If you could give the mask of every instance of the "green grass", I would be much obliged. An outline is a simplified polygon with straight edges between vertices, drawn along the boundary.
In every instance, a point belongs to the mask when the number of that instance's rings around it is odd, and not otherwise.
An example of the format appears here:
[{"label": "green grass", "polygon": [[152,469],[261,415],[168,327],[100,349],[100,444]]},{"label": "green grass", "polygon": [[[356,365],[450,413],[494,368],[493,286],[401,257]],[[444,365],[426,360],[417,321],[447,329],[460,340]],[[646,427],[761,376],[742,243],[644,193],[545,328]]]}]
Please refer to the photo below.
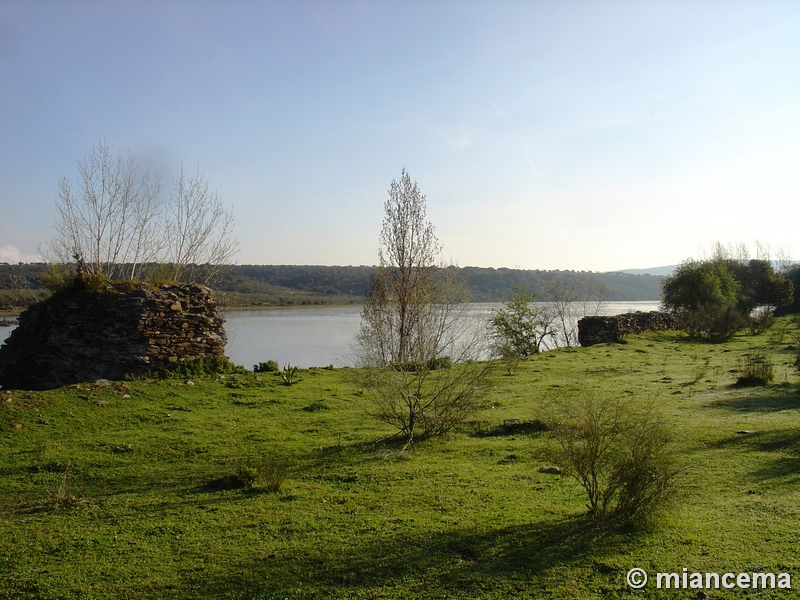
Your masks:
[{"label": "green grass", "polygon": [[[393,430],[365,417],[359,406],[364,397],[348,383],[347,370],[306,369],[297,384],[286,387],[275,374],[228,375],[225,379],[155,380],[69,387],[45,393],[17,392],[0,397],[0,598],[673,598],[694,597],[693,590],[631,591],[624,576],[633,566],[655,571],[745,572],[755,570],[792,573],[794,589],[800,586],[800,397],[792,350],[768,331],[760,336],[740,336],[725,344],[696,344],[677,332],[632,336],[627,343],[556,351],[524,359],[512,377],[498,369],[476,420],[449,436],[416,443],[408,455],[389,439]],[[535,427],[493,430],[507,419],[547,419],[560,397],[582,386],[603,394],[653,400],[675,426],[676,447],[685,470],[679,499],[652,527],[633,531],[601,531],[586,521],[583,491],[571,479],[537,472],[552,461],[552,435]],[[258,489],[220,489],[208,484],[235,473],[238,465],[272,452],[290,457],[290,474],[277,494]],[[775,384],[757,388],[735,388],[739,358],[753,349],[766,352],[775,366]],[[74,503],[58,502],[64,462],[69,461]],[[751,590],[747,597],[790,598],[791,590]],[[710,598],[741,597],[744,590],[706,590]]]}]

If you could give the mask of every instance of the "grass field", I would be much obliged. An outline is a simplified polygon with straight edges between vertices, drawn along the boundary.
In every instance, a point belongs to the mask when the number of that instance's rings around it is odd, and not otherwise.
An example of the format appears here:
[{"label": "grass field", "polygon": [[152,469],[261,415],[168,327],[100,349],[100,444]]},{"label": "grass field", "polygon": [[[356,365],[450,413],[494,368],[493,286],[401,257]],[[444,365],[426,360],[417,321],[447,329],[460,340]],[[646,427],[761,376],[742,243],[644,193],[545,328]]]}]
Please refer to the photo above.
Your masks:
[{"label": "grass field", "polygon": [[[795,325],[782,319],[766,333],[715,345],[694,343],[678,332],[633,336],[625,343],[553,351],[526,359],[511,377],[498,368],[476,419],[446,437],[416,442],[410,455],[386,439],[393,430],[366,417],[360,406],[365,397],[348,382],[346,370],[309,369],[290,387],[271,374],[243,374],[214,378],[113,382],[107,387],[85,384],[42,393],[16,392],[0,394],[0,598],[262,598],[693,598],[697,590],[630,590],[624,577],[633,566],[654,572],[790,572],[794,590],[705,590],[709,598],[791,598],[800,586],[800,399],[791,340]],[[537,472],[552,461],[555,444],[550,432],[521,427],[498,430],[507,419],[547,419],[564,395],[587,388],[603,396],[655,402],[675,430],[675,447],[684,470],[678,499],[651,527],[635,530],[601,530],[587,521],[584,492],[571,478]],[[291,466],[280,492],[220,486],[241,464],[254,464],[273,453],[288,456]],[[775,366],[775,382],[767,387],[735,388],[740,357],[755,349],[767,352]]]}]

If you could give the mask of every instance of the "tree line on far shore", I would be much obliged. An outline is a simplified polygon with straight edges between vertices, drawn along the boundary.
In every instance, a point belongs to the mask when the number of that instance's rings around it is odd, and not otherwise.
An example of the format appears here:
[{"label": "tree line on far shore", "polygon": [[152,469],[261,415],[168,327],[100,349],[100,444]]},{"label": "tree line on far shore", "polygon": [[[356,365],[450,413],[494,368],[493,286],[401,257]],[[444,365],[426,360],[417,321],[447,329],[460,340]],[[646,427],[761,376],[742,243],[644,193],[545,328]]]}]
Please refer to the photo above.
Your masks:
[{"label": "tree line on far shore", "polygon": [[[362,303],[369,288],[369,280],[377,271],[377,266],[262,265],[230,265],[223,269],[213,287],[219,301],[226,306],[282,306]],[[543,301],[552,300],[547,288],[557,281],[576,286],[590,280],[605,287],[608,301],[656,301],[660,299],[662,276],[634,275],[622,273],[595,273],[561,270],[530,270],[503,268],[455,267],[466,282],[473,302],[501,302],[510,300],[513,287],[524,288],[537,295],[536,300]],[[49,295],[45,283],[48,266],[43,263],[9,264],[0,263],[0,310],[20,310]]]}]

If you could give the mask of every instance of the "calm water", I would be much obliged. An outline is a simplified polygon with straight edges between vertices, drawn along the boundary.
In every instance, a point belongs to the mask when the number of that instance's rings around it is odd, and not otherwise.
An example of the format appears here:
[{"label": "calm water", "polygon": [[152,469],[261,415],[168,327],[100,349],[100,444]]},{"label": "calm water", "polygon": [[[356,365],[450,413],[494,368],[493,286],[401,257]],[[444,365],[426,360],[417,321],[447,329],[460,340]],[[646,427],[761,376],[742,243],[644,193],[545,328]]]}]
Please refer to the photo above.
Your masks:
[{"label": "calm water", "polygon": [[[345,356],[359,328],[361,311],[361,306],[276,309],[248,311],[234,311],[226,314],[229,340],[228,353],[232,360],[249,368],[260,361],[275,360],[282,366],[288,363],[302,367],[330,365],[341,366],[345,365]],[[600,314],[611,315],[637,311],[658,310],[658,301],[646,302],[607,302]],[[474,303],[469,306],[477,317],[488,318],[493,308],[503,307],[503,303]]]},{"label": "calm water", "polygon": [[[229,339],[227,352],[234,362],[250,368],[256,363],[274,359],[282,366],[288,363],[302,367],[334,365],[343,367],[348,349],[359,328],[361,306],[277,309],[227,312],[226,328]],[[657,310],[659,302],[607,302],[600,314],[611,315],[629,312]],[[501,307],[503,303],[474,303],[469,306],[476,316],[485,318],[489,316],[493,308]],[[4,340],[16,326],[0,327],[0,340]]]}]

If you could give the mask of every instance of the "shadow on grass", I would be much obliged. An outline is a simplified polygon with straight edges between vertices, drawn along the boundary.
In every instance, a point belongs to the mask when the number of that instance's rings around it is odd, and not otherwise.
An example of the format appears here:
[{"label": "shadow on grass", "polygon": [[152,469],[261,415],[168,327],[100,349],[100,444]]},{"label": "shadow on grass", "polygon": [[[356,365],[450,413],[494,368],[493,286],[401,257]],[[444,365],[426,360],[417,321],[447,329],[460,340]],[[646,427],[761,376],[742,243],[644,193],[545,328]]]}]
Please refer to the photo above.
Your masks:
[{"label": "shadow on grass", "polygon": [[480,427],[473,430],[471,436],[480,438],[487,437],[523,435],[539,433],[545,431],[550,431],[548,425],[539,419],[535,419],[531,421],[515,419],[506,419],[503,424],[489,427]]},{"label": "shadow on grass", "polygon": [[597,558],[636,541],[633,535],[599,529],[586,518],[580,517],[557,522],[538,523],[489,531],[409,532],[359,542],[351,539],[341,544],[315,548],[305,553],[291,552],[270,554],[233,567],[223,578],[198,582],[210,597],[224,598],[319,597],[402,597],[412,595],[435,597],[503,597],[515,590],[530,593],[543,584],[535,580],[553,569],[588,560],[592,570],[609,581],[624,577],[624,570],[597,562]]},{"label": "shadow on grass", "polygon": [[716,442],[713,446],[720,448],[735,448],[750,452],[772,453],[773,455],[765,459],[753,474],[758,481],[781,481],[785,483],[792,483],[800,480],[800,429],[782,429],[748,434],[738,434]]},{"label": "shadow on grass", "polygon": [[[785,386],[766,388],[748,388],[747,396],[714,401],[709,407],[743,412],[777,412],[787,410],[800,410],[800,394],[795,387]],[[743,389],[734,386],[730,389]]]}]

